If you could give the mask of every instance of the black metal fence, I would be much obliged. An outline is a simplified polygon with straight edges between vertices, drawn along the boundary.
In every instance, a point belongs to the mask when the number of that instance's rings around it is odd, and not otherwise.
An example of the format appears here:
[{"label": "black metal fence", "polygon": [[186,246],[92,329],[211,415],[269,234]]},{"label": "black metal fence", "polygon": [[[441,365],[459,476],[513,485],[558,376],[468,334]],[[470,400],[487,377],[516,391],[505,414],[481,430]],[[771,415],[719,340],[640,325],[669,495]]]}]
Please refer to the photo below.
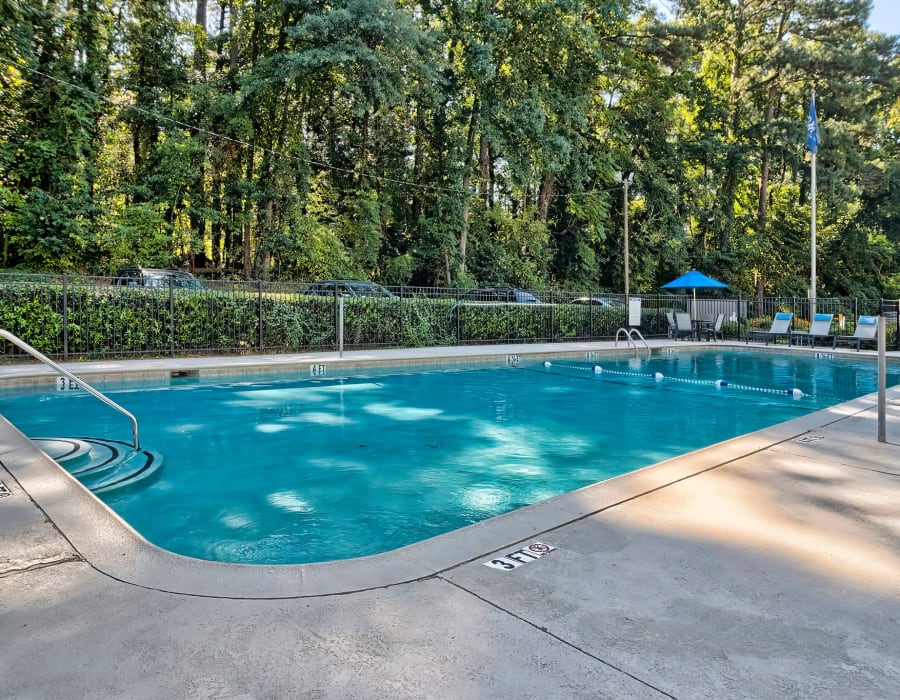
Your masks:
[{"label": "black metal fence", "polygon": [[[355,289],[338,285],[251,281],[204,281],[204,288],[122,286],[110,277],[2,273],[0,277],[0,325],[49,356],[61,360],[334,350],[342,340],[345,349],[439,346],[474,344],[610,340],[629,320],[624,295],[586,291],[533,291],[509,288],[472,289],[398,286]],[[666,311],[689,311],[694,318],[725,314],[723,329],[725,339],[743,339],[751,329],[768,329],[775,312],[792,311],[795,329],[806,329],[814,311],[834,314],[833,333],[853,334],[858,316],[883,313],[889,324],[889,346],[898,349],[898,302],[893,300],[835,299],[769,298],[697,297],[690,295],[631,295],[640,300],[639,329],[646,338],[665,337],[669,331]],[[15,347],[2,342],[2,362],[27,360]]]}]

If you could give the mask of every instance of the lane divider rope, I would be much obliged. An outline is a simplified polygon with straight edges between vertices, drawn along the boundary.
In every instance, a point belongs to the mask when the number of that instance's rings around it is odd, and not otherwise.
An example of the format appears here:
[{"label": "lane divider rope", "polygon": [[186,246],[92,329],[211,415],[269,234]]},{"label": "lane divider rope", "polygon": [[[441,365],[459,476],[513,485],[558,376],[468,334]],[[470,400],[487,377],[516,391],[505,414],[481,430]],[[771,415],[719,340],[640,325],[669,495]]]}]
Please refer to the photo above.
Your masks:
[{"label": "lane divider rope", "polygon": [[544,368],[557,367],[592,372],[596,375],[603,374],[636,378],[649,378],[658,382],[665,381],[678,382],[688,384],[712,386],[720,389],[727,387],[731,389],[777,394],[790,396],[796,399],[801,398],[807,394],[796,388],[784,389],[761,387],[739,384],[735,384],[723,379],[713,380],[705,380],[666,376],[659,372],[653,373],[625,372],[625,371],[605,369],[599,365],[587,366],[545,361]]}]

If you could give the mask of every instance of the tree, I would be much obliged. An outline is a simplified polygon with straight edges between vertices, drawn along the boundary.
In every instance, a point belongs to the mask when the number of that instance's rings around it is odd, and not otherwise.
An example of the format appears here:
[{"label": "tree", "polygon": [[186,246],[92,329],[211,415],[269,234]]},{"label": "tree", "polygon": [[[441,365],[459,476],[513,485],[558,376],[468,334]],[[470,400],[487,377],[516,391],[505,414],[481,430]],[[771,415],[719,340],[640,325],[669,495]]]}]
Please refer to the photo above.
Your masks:
[{"label": "tree", "polygon": [[[896,44],[866,31],[868,3],[859,0],[825,3],[814,0],[738,0],[728,3],[706,0],[683,0],[678,15],[688,23],[705,27],[705,40],[697,47],[698,84],[685,110],[686,131],[681,137],[696,142],[694,166],[707,182],[706,194],[701,193],[708,217],[697,217],[695,230],[705,242],[715,241],[720,255],[717,262],[758,293],[804,294],[802,246],[796,207],[808,207],[808,167],[803,164],[805,111],[811,89],[817,87],[825,136],[833,147],[820,150],[820,223],[823,245],[841,233],[848,207],[853,207],[859,193],[853,182],[865,159],[866,132],[870,131],[871,109],[897,94]],[[773,230],[773,219],[783,228]],[[791,210],[775,211],[777,205]]]},{"label": "tree", "polygon": [[96,177],[94,162],[101,138],[97,127],[106,108],[102,93],[108,73],[111,49],[113,12],[105,0],[83,0],[70,7],[68,3],[46,2],[26,8],[9,3],[10,11],[31,22],[4,34],[4,53],[13,63],[4,65],[4,96],[13,100],[5,109],[11,119],[0,149],[0,160],[7,175],[3,184],[5,204],[4,260],[6,265],[33,265],[55,269],[71,269],[84,264],[96,256],[94,184]]}]

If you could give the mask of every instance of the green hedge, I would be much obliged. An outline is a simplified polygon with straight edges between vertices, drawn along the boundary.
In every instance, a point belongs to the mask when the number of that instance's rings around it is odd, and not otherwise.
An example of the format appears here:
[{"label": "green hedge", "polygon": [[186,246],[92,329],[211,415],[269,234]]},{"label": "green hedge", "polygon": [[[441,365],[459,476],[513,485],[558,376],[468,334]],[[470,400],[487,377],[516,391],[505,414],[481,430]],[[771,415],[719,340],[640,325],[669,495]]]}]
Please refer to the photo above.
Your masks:
[{"label": "green hedge", "polygon": [[[235,289],[179,290],[120,287],[97,283],[62,283],[28,278],[0,284],[0,325],[47,355],[72,359],[117,356],[156,356],[213,352],[293,352],[337,348],[337,306],[334,298],[309,296],[293,292],[272,292],[246,285]],[[374,299],[344,298],[344,346],[349,349],[357,347],[419,347],[460,344],[611,339],[625,322],[624,309],[566,303],[544,304],[484,304],[458,301],[452,297],[434,298],[422,295]],[[641,332],[647,337],[666,335],[667,325],[663,313],[648,304],[642,309]],[[726,337],[740,337],[741,327],[731,321],[724,326]],[[896,347],[896,324],[888,324],[888,347]]]},{"label": "green hedge", "polygon": [[[48,355],[74,357],[187,354],[213,350],[230,352],[293,351],[337,347],[337,307],[333,298],[253,291],[179,290],[121,287],[102,285],[19,282],[0,286],[0,325]],[[516,342],[612,337],[624,321],[623,310],[570,304],[488,304],[458,303],[452,298],[409,297],[381,299],[344,299],[344,346],[349,348],[378,346],[417,347],[463,343]],[[647,312],[648,325],[654,312]]]}]

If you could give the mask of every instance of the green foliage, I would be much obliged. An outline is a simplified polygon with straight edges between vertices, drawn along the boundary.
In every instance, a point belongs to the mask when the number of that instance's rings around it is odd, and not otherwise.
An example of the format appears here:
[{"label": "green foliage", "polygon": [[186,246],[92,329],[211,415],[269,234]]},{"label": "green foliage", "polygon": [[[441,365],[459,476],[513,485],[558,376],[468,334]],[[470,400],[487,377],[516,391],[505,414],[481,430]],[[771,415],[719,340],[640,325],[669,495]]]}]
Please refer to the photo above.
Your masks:
[{"label": "green foliage", "polygon": [[352,267],[358,270],[369,271],[374,270],[377,260],[378,252],[381,246],[381,221],[377,194],[372,190],[352,193],[343,204],[344,213],[336,223],[338,236],[342,241],[349,255]]},{"label": "green foliage", "polygon": [[[266,286],[246,285],[230,289],[190,290],[103,286],[70,278],[64,285],[61,278],[51,283],[7,281],[0,285],[0,325],[51,356],[90,357],[186,354],[214,350],[227,352],[292,351],[335,348],[338,342],[336,327],[338,312],[335,298],[299,295],[296,291],[270,291]],[[405,296],[390,298],[344,298],[344,347],[414,347],[500,341],[517,342],[612,337],[623,322],[623,309],[565,303],[543,304],[481,304],[457,301],[452,297]],[[652,309],[644,309],[644,328],[653,328],[657,320]]]},{"label": "green foliage", "polygon": [[36,268],[69,269],[79,267],[96,254],[94,219],[97,213],[93,188],[96,175],[96,159],[100,144],[97,125],[107,108],[99,91],[105,88],[99,82],[109,69],[112,16],[107,2],[100,1],[83,6],[80,12],[69,12],[63,4],[49,3],[27,6],[11,3],[7,9],[26,23],[0,35],[5,61],[0,73],[0,94],[5,124],[0,142],[0,171],[5,173],[0,182],[11,192],[4,197],[4,263],[9,266],[25,264]]},{"label": "green foliage", "polygon": [[547,261],[550,255],[547,224],[534,219],[534,210],[529,210],[520,217],[512,217],[499,206],[485,211],[479,209],[473,217],[470,234],[472,250],[471,272],[478,278],[488,284],[517,286],[534,289],[545,287]]},{"label": "green foliage", "polygon": [[[647,292],[691,267],[703,268],[745,294],[804,294],[809,283],[810,172],[802,139],[810,91],[816,88],[823,142],[818,158],[819,294],[897,295],[900,248],[900,47],[897,40],[868,30],[866,2],[680,0],[665,24],[648,5],[627,0],[415,3],[380,0],[226,2],[222,21],[195,26],[178,3],[162,0],[74,3],[0,2],[0,252],[3,268],[110,272],[124,263],[169,266],[191,260],[227,279],[294,279],[350,277],[416,284],[624,287],[624,202],[613,172],[635,172],[629,211],[631,289]],[[272,308],[291,330],[273,340],[278,345],[321,333],[283,307]],[[515,337],[526,337],[557,321],[515,320]],[[127,347],[150,343],[141,330],[121,331]],[[250,328],[234,320],[232,335],[251,347]],[[414,322],[422,337],[446,337],[429,323]],[[353,337],[377,336],[377,319]],[[190,344],[189,331],[169,342]],[[484,328],[502,323],[485,315]]]},{"label": "green foliage", "polygon": [[26,284],[4,285],[0,290],[0,327],[12,333],[42,352],[54,352],[61,344],[62,314],[58,312],[61,306],[58,302],[59,290],[41,285]]},{"label": "green foliage", "polygon": [[416,261],[410,253],[405,254],[383,259],[381,267],[381,278],[395,284],[408,284],[412,278],[415,271]]},{"label": "green foliage", "polygon": [[148,203],[130,205],[117,214],[110,222],[111,228],[107,234],[106,247],[110,259],[118,265],[135,264],[165,268],[175,265],[176,258],[172,251],[171,226],[166,222],[164,212],[158,204]]},{"label": "green foliage", "polygon": [[481,304],[465,302],[452,306],[448,313],[450,324],[458,329],[459,342],[486,342],[500,339],[512,342],[526,342],[544,340],[570,340],[586,338],[612,338],[624,322],[623,309],[575,304]]}]

